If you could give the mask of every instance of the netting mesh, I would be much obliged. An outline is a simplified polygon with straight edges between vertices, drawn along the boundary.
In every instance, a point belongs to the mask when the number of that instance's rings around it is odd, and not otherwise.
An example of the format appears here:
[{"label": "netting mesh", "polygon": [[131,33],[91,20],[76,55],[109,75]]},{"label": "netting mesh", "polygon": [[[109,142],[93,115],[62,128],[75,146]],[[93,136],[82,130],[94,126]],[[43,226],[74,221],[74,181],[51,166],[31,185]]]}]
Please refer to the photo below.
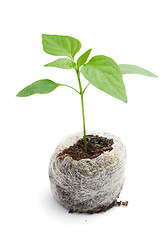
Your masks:
[{"label": "netting mesh", "polygon": [[71,211],[76,212],[98,212],[102,207],[106,208],[116,200],[119,196],[123,185],[124,179],[124,175],[126,155],[126,150],[124,145],[119,138],[115,136],[105,132],[88,132],[88,134],[98,135],[109,139],[114,138],[113,150],[109,152],[108,151],[93,159],[82,159],[78,161],[72,159],[71,157],[67,156],[62,160],[59,159],[58,154],[68,147],[76,143],[79,139],[83,137],[83,133],[78,133],[64,138],[61,142],[57,147],[51,158],[49,169],[49,175],[51,187],[52,192],[57,201],[62,205]]}]

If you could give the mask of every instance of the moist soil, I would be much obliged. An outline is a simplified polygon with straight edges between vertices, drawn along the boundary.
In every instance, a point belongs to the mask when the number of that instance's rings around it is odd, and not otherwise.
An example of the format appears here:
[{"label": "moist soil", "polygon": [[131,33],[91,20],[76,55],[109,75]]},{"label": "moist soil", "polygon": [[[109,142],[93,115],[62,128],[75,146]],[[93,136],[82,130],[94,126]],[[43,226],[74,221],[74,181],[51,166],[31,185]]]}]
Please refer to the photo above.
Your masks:
[{"label": "moist soil", "polygon": [[87,148],[87,152],[84,151],[84,138],[79,139],[73,146],[69,146],[71,147],[65,149],[60,153],[57,155],[59,156],[61,160],[67,155],[69,155],[73,160],[77,160],[78,161],[82,159],[92,159],[97,157],[106,151],[110,151],[113,149],[112,145],[114,144],[114,140],[103,137],[101,137],[97,135],[86,135]]}]

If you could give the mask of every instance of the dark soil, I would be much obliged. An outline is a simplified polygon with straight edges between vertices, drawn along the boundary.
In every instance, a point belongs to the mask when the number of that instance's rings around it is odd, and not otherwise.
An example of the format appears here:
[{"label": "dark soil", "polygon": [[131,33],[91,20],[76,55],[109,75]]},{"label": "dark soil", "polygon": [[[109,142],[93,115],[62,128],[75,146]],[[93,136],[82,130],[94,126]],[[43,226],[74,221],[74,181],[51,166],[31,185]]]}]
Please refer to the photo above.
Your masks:
[{"label": "dark soil", "polygon": [[101,137],[97,135],[88,135],[86,136],[87,144],[87,154],[84,150],[84,139],[82,138],[76,142],[73,146],[69,146],[71,147],[65,149],[60,153],[57,155],[61,157],[61,161],[66,155],[68,155],[73,158],[72,159],[76,160],[87,159],[87,158],[92,159],[97,157],[106,151],[110,151],[113,149],[112,145],[114,144],[114,140],[103,137]]},{"label": "dark soil", "polygon": [[[100,206],[100,207],[91,211],[87,211],[87,213],[92,214],[96,213],[105,212],[109,209],[110,209],[116,206],[126,206],[124,207],[128,206],[128,201],[123,202],[121,201],[117,202],[119,201],[116,200],[111,203],[112,204],[106,205]],[[75,210],[71,209],[70,208],[69,213],[79,212],[77,213],[82,213],[82,212]]]}]

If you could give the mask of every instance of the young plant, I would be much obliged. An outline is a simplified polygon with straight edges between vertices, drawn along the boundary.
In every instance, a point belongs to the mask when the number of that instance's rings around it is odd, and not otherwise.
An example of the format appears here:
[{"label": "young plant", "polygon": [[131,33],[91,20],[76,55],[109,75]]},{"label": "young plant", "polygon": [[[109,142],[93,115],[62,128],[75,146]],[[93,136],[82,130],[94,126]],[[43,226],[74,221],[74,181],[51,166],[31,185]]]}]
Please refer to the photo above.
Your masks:
[{"label": "young plant", "polygon": [[[76,53],[80,50],[81,46],[80,41],[72,37],[67,36],[55,35],[51,35],[43,34],[42,37],[43,50],[47,53],[54,56],[64,56],[68,58],[60,58],[52,62],[45,65],[45,67],[55,67],[65,69],[75,69],[77,77],[79,86],[79,91],[71,86],[65,84],[57,83],[49,79],[44,79],[33,82],[32,84],[26,87],[17,94],[18,97],[26,97],[35,94],[45,94],[51,92],[60,86],[64,86],[68,87],[72,89],[81,96],[81,103],[83,123],[84,141],[84,151],[87,152],[86,133],[85,121],[84,106],[84,95],[85,91],[90,84],[94,85],[95,87],[112,96],[127,103],[127,97],[124,83],[122,74],[138,74],[145,75],[151,77],[157,77],[156,75],[140,67],[133,65],[126,64],[122,64],[118,65],[114,60],[106,56],[102,55],[98,55],[93,57],[87,62],[89,56],[92,49],[88,50],[78,58],[76,62],[74,60]],[[84,74],[83,75],[89,82],[83,90],[82,85],[80,78],[80,73]]]}]

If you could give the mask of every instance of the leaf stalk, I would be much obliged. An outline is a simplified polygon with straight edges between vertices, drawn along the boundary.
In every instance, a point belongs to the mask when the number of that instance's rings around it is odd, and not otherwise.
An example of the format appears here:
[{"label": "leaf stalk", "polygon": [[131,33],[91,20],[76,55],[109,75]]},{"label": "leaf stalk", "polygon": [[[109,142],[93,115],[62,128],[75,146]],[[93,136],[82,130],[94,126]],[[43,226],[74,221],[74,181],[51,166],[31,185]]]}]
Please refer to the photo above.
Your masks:
[{"label": "leaf stalk", "polygon": [[84,89],[83,91],[83,95],[84,93],[90,84],[89,82]]},{"label": "leaf stalk", "polygon": [[62,86],[64,86],[72,89],[78,93],[79,94],[81,93],[74,88],[74,87],[64,84],[59,84]]}]

